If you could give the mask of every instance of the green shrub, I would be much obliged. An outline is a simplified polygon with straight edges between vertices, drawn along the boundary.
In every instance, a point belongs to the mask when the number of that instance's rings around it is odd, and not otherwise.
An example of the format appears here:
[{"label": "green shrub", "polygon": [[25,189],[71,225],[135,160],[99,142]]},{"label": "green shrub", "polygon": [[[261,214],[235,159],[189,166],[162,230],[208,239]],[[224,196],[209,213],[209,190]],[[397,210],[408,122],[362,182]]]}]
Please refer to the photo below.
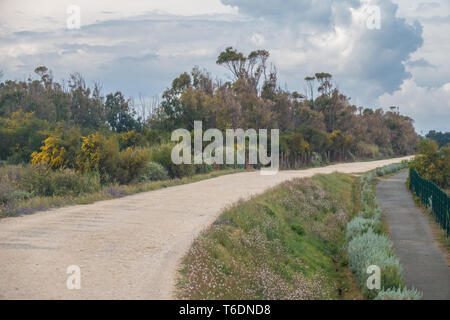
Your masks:
[{"label": "green shrub", "polygon": [[47,121],[39,119],[32,113],[24,113],[22,110],[11,114],[11,118],[0,118],[0,160],[4,160],[8,159],[8,162],[13,164],[22,163],[27,163],[30,159],[31,154],[39,149],[41,142],[45,137],[45,132],[50,129],[50,123]]},{"label": "green shrub", "polygon": [[213,169],[211,165],[203,164],[201,165],[196,165],[195,168],[195,172],[198,174],[204,174],[209,173],[213,171]]},{"label": "green shrub", "polygon": [[151,161],[156,162],[162,165],[168,171],[170,178],[181,178],[187,176],[191,176],[195,174],[196,170],[195,165],[183,164],[179,165],[173,164],[171,157],[172,149],[174,145],[173,143],[168,143],[155,147],[153,147],[150,152],[150,157]]},{"label": "green shrub", "polygon": [[392,244],[386,236],[377,234],[369,229],[368,232],[354,238],[349,242],[348,249],[349,262],[351,270],[355,273],[358,279],[363,285],[363,293],[370,298],[374,298],[377,294],[376,290],[369,291],[365,285],[366,281],[369,276],[366,271],[369,266],[375,265],[381,268],[381,288],[389,288],[403,286],[403,283],[401,277],[401,269],[398,258],[393,253],[392,248]]},{"label": "green shrub", "polygon": [[311,158],[311,162],[312,166],[317,167],[322,166],[323,162],[322,160],[322,156],[318,153],[316,152],[312,152]]},{"label": "green shrub", "polygon": [[379,222],[375,219],[373,218],[369,219],[361,217],[358,216],[353,219],[347,224],[346,233],[346,239],[349,243],[352,239],[365,233],[369,231],[374,231],[374,230]]},{"label": "green shrub", "polygon": [[98,173],[93,173],[81,174],[71,169],[60,169],[56,170],[50,169],[47,165],[42,164],[25,169],[19,184],[20,189],[30,193],[36,196],[61,196],[70,195],[74,196],[82,194],[95,192],[100,190],[100,179]]},{"label": "green shrub", "polygon": [[375,299],[376,300],[420,300],[422,297],[422,293],[421,293],[415,289],[397,288],[390,288],[392,289],[382,290],[380,291]]},{"label": "green shrub", "polygon": [[428,139],[423,139],[419,142],[418,151],[411,164],[412,167],[424,178],[432,181],[445,190],[450,187],[450,145],[444,146],[439,149],[437,144],[435,141]]},{"label": "green shrub", "polygon": [[362,156],[360,157],[368,158],[372,159],[378,157],[380,153],[379,147],[377,145],[373,144],[366,143],[362,141],[361,141],[357,143],[356,150],[357,155]]},{"label": "green shrub", "polygon": [[3,180],[0,180],[0,205],[5,205],[14,199],[13,193],[14,191],[11,186],[12,185],[9,185],[7,181]]},{"label": "green shrub", "polygon": [[142,148],[130,147],[123,151],[119,151],[119,144],[117,138],[114,136],[107,137],[98,132],[82,138],[81,150],[77,154],[77,169],[81,172],[87,173],[92,172],[98,172],[103,183],[113,183],[126,184],[136,179],[145,173],[147,164],[150,157],[148,150]]},{"label": "green shrub", "polygon": [[291,228],[294,232],[300,236],[303,236],[305,234],[305,230],[301,225],[295,224],[290,226],[292,227]]},{"label": "green shrub", "polygon": [[408,163],[407,162],[403,162],[401,163],[397,163],[388,165],[381,168],[377,168],[376,171],[377,176],[383,176],[397,172],[408,167]]},{"label": "green shrub", "polygon": [[117,157],[116,169],[111,172],[110,175],[113,180],[121,184],[126,184],[136,179],[141,176],[145,173],[147,169],[147,165],[149,158],[149,153],[145,149],[137,148],[133,148],[129,147],[124,151],[120,152]]},{"label": "green shrub", "polygon": [[30,198],[33,195],[28,192],[18,189],[18,182],[21,178],[23,170],[23,166],[0,166],[0,216],[7,216],[15,212],[16,202],[22,200]]},{"label": "green shrub", "polygon": [[141,176],[138,179],[139,182],[156,181],[166,180],[169,179],[168,171],[160,164],[155,162],[148,162],[147,165],[145,173]]}]

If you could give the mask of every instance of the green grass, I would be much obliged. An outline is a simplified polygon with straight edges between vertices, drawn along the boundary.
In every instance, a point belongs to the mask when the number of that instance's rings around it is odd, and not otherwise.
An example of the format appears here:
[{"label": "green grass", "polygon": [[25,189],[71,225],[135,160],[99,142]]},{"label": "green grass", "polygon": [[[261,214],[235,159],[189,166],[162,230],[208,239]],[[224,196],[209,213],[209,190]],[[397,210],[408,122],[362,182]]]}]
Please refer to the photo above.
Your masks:
[{"label": "green grass", "polygon": [[347,221],[353,217],[358,210],[355,204],[359,193],[358,180],[348,175],[334,173],[330,175],[318,176],[308,179],[296,179],[285,183],[247,201],[242,201],[224,211],[215,223],[198,237],[184,259],[178,284],[178,297],[184,299],[346,299],[361,298],[359,291],[346,266],[345,241],[344,234]]},{"label": "green grass", "polygon": [[[237,169],[227,169],[204,174],[198,174],[191,177],[185,177],[181,179],[174,179],[162,181],[149,182],[125,185],[121,185],[107,186],[103,187],[101,191],[87,194],[82,194],[78,196],[58,196],[46,197],[36,196],[26,200],[18,201],[14,204],[16,213],[15,215],[28,214],[49,209],[72,205],[81,205],[93,203],[98,201],[107,200],[143,192],[146,192],[169,187],[197,182],[202,180],[209,179],[225,175],[243,172],[243,170]],[[0,218],[8,217],[13,215],[5,215],[0,211]]]}]

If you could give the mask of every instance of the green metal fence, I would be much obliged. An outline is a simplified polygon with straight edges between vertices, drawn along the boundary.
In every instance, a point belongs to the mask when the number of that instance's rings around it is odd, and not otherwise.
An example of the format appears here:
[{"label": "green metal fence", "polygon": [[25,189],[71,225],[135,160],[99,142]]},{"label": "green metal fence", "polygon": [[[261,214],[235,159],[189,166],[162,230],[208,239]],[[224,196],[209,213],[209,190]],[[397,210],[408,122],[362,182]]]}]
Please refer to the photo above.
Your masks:
[{"label": "green metal fence", "polygon": [[416,194],[421,200],[423,204],[430,208],[436,220],[442,227],[447,232],[447,236],[450,236],[450,197],[447,193],[442,190],[433,182],[429,180],[423,178],[417,173],[415,169],[411,168],[410,171],[410,182],[409,186],[410,190]]}]

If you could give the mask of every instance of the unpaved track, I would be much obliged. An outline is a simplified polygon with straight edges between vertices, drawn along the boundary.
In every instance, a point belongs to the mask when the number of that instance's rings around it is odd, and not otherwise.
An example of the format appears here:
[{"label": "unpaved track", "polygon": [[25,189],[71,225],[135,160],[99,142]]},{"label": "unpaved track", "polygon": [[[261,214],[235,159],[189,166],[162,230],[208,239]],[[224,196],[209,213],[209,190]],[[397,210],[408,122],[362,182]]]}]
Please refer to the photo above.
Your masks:
[{"label": "unpaved track", "polygon": [[[250,197],[291,178],[304,177],[337,171],[347,173],[363,172],[405,159],[405,158],[379,161],[342,164],[299,171],[283,171],[274,176],[262,176],[257,172],[228,175],[198,182],[134,195],[119,199],[57,209],[25,216],[0,220],[0,299],[168,299],[172,297],[177,271],[181,259],[188,250],[192,242],[201,231],[213,223],[223,209],[239,199]],[[66,270],[69,265],[78,265],[81,269],[81,290],[68,290],[66,286],[67,275]]]},{"label": "unpaved track", "polygon": [[393,243],[395,252],[399,258],[403,271],[403,276],[407,287],[417,289],[423,293],[423,299],[428,300],[450,300],[450,269],[446,262],[443,252],[439,250],[435,243],[428,219],[415,204],[412,196],[406,188],[405,183],[408,177],[408,172],[403,172],[390,178],[382,180],[377,187],[377,195],[380,206],[383,210],[390,228],[390,233]]}]

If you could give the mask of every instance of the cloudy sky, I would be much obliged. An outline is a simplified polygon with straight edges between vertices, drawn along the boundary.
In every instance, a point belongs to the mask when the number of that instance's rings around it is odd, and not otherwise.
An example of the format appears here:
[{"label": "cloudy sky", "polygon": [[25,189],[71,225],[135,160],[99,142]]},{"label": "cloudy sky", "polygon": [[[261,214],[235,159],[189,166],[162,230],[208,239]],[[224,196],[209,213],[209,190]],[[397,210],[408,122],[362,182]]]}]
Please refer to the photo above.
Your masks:
[{"label": "cloudy sky", "polygon": [[[131,0],[123,1],[101,0],[0,0],[0,68],[4,74],[3,79],[26,79],[39,64],[49,67],[57,80],[66,79],[71,72],[81,72],[89,82],[97,81],[103,84],[104,93],[120,90],[130,97],[141,95],[150,97],[161,94],[175,76],[197,65],[208,70],[217,78],[225,79],[229,76],[224,69],[215,65],[216,56],[226,47],[233,46],[244,52],[262,48],[270,50],[272,63],[277,67],[281,84],[289,90],[304,91],[304,77],[318,72],[331,72],[339,89],[351,97],[354,104],[374,108],[398,105],[403,113],[415,118],[417,131],[425,133],[431,129],[450,131],[450,0],[186,0]],[[80,7],[81,29],[67,29],[67,20],[72,15],[66,11],[71,4]],[[379,8],[381,20],[378,28],[375,7]]]}]

